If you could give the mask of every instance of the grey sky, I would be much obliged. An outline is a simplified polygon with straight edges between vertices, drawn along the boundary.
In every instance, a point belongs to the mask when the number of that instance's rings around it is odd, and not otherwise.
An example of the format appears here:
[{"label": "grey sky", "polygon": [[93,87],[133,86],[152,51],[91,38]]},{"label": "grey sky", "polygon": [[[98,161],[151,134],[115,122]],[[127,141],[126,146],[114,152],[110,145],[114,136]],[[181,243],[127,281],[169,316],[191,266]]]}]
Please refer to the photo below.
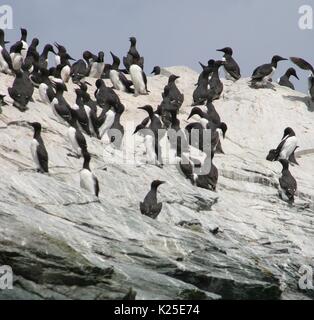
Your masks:
[{"label": "grey sky", "polygon": [[[41,46],[47,43],[57,41],[65,45],[74,58],[79,59],[83,51],[88,49],[94,52],[101,50],[105,51],[106,62],[111,63],[110,50],[121,57],[126,53],[129,47],[128,37],[137,36],[139,52],[145,57],[145,70],[148,74],[155,65],[166,66],[185,65],[199,71],[198,61],[206,62],[210,58],[218,59],[222,55],[214,50],[226,46],[231,46],[234,50],[234,56],[240,65],[243,76],[249,76],[257,65],[268,62],[273,54],[279,54],[286,57],[299,55],[314,64],[314,30],[299,30],[298,21],[300,16],[298,12],[300,6],[306,4],[314,7],[314,0],[308,0],[206,0],[91,0],[87,1],[61,0],[46,1],[40,0],[4,0],[4,4],[9,4],[13,7],[14,29],[7,31],[7,38],[14,42],[19,36],[19,29],[22,25],[29,30],[29,37],[39,37]],[[293,81],[299,90],[306,91],[306,72],[296,69],[301,81]],[[290,66],[291,62],[283,62],[275,75],[276,79]]]}]

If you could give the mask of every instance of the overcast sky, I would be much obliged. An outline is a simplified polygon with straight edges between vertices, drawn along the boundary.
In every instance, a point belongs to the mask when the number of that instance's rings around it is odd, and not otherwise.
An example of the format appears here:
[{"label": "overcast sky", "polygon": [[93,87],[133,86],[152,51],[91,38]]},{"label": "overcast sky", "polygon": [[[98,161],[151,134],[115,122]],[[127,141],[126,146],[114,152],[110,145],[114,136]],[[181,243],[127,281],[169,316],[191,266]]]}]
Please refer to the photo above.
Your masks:
[{"label": "overcast sky", "polygon": [[[270,61],[272,55],[278,54],[284,57],[301,56],[314,64],[314,30],[300,30],[298,24],[300,16],[298,12],[300,6],[308,4],[314,8],[314,0],[210,0],[90,0],[86,1],[62,0],[4,0],[4,4],[10,4],[13,8],[13,30],[7,30],[7,38],[12,41],[18,40],[20,27],[26,27],[29,31],[29,38],[39,37],[41,46],[56,41],[65,45],[72,56],[77,59],[81,58],[82,52],[87,49],[93,52],[104,50],[106,61],[111,63],[110,50],[121,57],[126,54],[129,47],[128,37],[135,36],[138,40],[138,50],[145,58],[145,72],[150,73],[154,65],[166,66],[185,65],[199,71],[198,61],[206,62],[210,58],[218,59],[222,55],[214,50],[226,46],[231,46],[234,51],[234,56],[240,65],[243,76],[249,76],[256,66]],[[306,72],[297,69],[301,81],[293,80],[299,90],[306,91]],[[292,63],[286,62],[280,64],[275,76],[276,80]]]}]

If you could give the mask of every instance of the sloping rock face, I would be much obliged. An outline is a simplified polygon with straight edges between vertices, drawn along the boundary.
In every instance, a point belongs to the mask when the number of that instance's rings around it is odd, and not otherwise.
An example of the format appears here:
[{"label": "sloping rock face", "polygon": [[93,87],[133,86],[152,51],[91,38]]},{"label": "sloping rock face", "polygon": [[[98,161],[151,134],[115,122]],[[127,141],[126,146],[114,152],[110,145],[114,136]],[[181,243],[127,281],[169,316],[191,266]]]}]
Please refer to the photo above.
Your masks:
[{"label": "sloping rock face", "polygon": [[[314,214],[313,204],[314,182],[314,112],[305,95],[276,85],[274,89],[250,89],[246,78],[234,83],[226,81],[223,96],[214,103],[223,121],[228,124],[227,138],[222,143],[225,154],[215,155],[214,162],[220,173],[217,191],[213,192],[195,187],[181,174],[176,165],[166,164],[162,167],[121,162],[122,152],[111,153],[98,139],[86,137],[92,157],[91,167],[100,182],[100,202],[79,188],[79,174],[83,160],[67,156],[70,150],[66,137],[67,128],[56,120],[50,107],[39,102],[37,89],[27,112],[22,113],[10,105],[3,108],[0,121],[0,265],[10,265],[14,271],[13,290],[0,290],[0,299],[230,299],[306,299],[314,297],[313,291],[299,288],[300,266],[313,266]],[[279,199],[277,190],[281,167],[279,163],[271,163],[265,160],[269,149],[276,147],[286,126],[294,127],[299,140],[298,166],[290,167],[298,182],[298,192],[295,205],[291,206]],[[121,121],[127,126],[136,125],[147,115],[136,107],[150,104],[155,107],[160,103],[162,90],[167,81],[166,75],[148,78],[149,96],[135,96],[117,92],[126,108]],[[49,153],[50,174],[44,175],[35,172],[29,149],[33,131],[24,124],[24,120],[40,121],[43,127],[42,135]],[[191,109],[192,95],[197,77],[196,72],[184,67],[172,67],[165,70],[181,76],[176,83],[186,97],[179,116],[182,128],[188,123],[186,119]],[[167,181],[159,188],[158,199],[163,202],[163,209],[156,221],[140,214],[139,206],[154,179]],[[0,75],[0,94],[14,81],[12,77]],[[73,90],[76,86],[70,83],[65,97],[74,104],[75,96]],[[142,139],[136,136],[138,158],[143,157]],[[218,233],[210,232],[218,227]],[[89,89],[93,95],[94,86]]]}]

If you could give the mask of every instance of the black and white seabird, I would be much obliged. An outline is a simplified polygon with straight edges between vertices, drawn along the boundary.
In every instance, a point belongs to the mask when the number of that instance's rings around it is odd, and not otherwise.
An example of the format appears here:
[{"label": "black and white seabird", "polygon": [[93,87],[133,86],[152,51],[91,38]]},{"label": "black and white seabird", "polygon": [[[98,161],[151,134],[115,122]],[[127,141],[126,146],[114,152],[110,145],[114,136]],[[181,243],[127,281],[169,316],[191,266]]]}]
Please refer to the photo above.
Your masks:
[{"label": "black and white seabird", "polygon": [[38,87],[38,91],[40,98],[41,101],[49,106],[52,101],[54,97],[55,93],[53,89],[53,85],[49,78],[49,70],[48,70],[45,68],[41,68],[40,71],[40,83]]},{"label": "black and white seabird", "polygon": [[200,66],[202,67],[202,71],[199,76],[198,79],[197,83],[194,85],[196,86],[198,85],[200,80],[203,76],[203,72],[208,72],[210,77],[211,77],[214,69],[215,64],[215,60],[211,59],[209,61],[208,59],[208,64],[206,65],[202,64],[204,63],[199,62]]},{"label": "black and white seabird", "polygon": [[295,159],[294,153],[298,146],[297,145],[297,140],[296,135],[293,129],[289,127],[285,128],[283,137],[280,143],[277,148],[278,149],[274,149],[270,150],[268,155],[266,159],[269,161],[277,161],[281,159],[287,160],[293,163],[298,164]]},{"label": "black and white seabird", "polygon": [[176,108],[177,110],[177,112],[183,103],[184,99],[184,95],[181,93],[176,84],[175,81],[181,77],[173,74],[169,76],[167,85],[165,86],[164,91],[162,94],[163,99],[165,95],[165,90],[167,87],[168,91],[168,96],[171,101],[171,102]]},{"label": "black and white seabird", "polygon": [[296,193],[297,187],[297,183],[295,178],[294,178],[289,170],[289,161],[288,161],[284,159],[280,159],[279,162],[281,163],[283,168],[281,177],[279,179],[279,194],[282,199],[283,200],[289,202],[290,204],[294,203],[294,197]]},{"label": "black and white seabird", "polygon": [[61,68],[60,75],[63,82],[66,83],[69,81],[71,74],[71,65],[69,61],[71,57],[70,57],[68,53],[61,53],[60,56],[60,65],[57,66],[57,67],[61,66]]},{"label": "black and white seabird", "polygon": [[49,52],[56,54],[52,45],[50,44],[46,44],[44,47],[42,52],[39,58],[39,62],[41,67],[47,68],[48,66],[48,56]]},{"label": "black and white seabird", "polygon": [[42,173],[47,172],[49,171],[48,166],[48,154],[45,145],[41,136],[41,124],[37,122],[29,122],[29,125],[33,127],[34,131],[34,134],[30,149],[31,149],[31,153],[36,166],[37,171]]},{"label": "black and white seabird", "polygon": [[119,57],[118,57],[111,52],[109,53],[111,54],[113,61],[109,74],[110,79],[114,88],[114,89],[119,90],[125,92],[134,93],[134,89],[130,87],[134,86],[133,85],[132,81],[127,79],[124,73],[119,70],[120,61]]},{"label": "black and white seabird", "polygon": [[232,56],[233,55],[233,51],[232,48],[228,47],[224,47],[226,48],[218,49],[216,50],[224,53],[223,59],[222,59],[225,63],[224,62],[225,76],[228,81],[229,80],[235,81],[240,79],[241,77],[240,67],[239,66]]},{"label": "black and white seabird", "polygon": [[21,28],[21,36],[20,41],[17,42],[10,47],[10,55],[13,51],[14,53],[15,48],[18,43],[18,42],[22,42],[22,48],[21,53],[23,61],[25,60],[28,49],[27,38],[27,30],[23,28]]},{"label": "black and white seabird", "polygon": [[[211,129],[211,148],[212,152],[224,153],[221,147],[219,134],[217,129],[221,129],[223,138],[225,138],[226,133],[228,128],[226,124],[223,122],[218,123],[214,123],[211,119],[209,114],[203,111],[198,107],[193,107],[190,114],[188,118],[189,120],[192,116],[196,115],[200,116],[200,124],[195,123],[189,124],[186,128],[187,132],[188,130],[189,136],[190,144],[198,148],[202,151],[204,151],[203,138],[203,129]],[[200,139],[199,146],[195,146],[191,140],[191,129],[195,129],[199,130],[199,137]]]},{"label": "black and white seabird", "polygon": [[209,81],[209,88],[210,86],[209,94],[212,98],[214,100],[219,99],[223,91],[223,84],[220,79],[219,74],[219,68],[225,64],[225,62],[220,60],[216,60],[214,64],[212,75]]},{"label": "black and white seabird", "polygon": [[32,102],[32,96],[34,91],[34,87],[32,83],[29,78],[28,74],[25,71],[19,70],[14,72],[16,76],[11,87],[8,88],[8,92],[10,96],[14,101],[13,105],[21,111],[26,111],[27,109],[27,105],[31,100]]},{"label": "black and white seabird", "polygon": [[203,164],[200,164],[200,171],[197,175],[195,171],[196,164],[194,163],[184,155],[182,159],[179,164],[182,172],[186,178],[190,180],[192,184],[198,187],[209,190],[216,191],[216,187],[218,182],[219,174],[217,167],[213,163],[214,152],[206,153],[206,157]]},{"label": "black and white seabird", "polygon": [[254,70],[252,75],[251,78],[251,82],[252,86],[256,87],[265,86],[270,82],[272,81],[272,77],[274,73],[277,68],[278,62],[281,61],[288,60],[278,55],[276,55],[272,57],[271,63],[264,64],[258,67]]},{"label": "black and white seabird", "polygon": [[55,54],[55,64],[56,66],[60,64],[61,64],[61,55],[65,55],[66,53],[69,61],[70,60],[76,60],[74,59],[68,54],[67,54],[67,50],[66,50],[65,46],[61,45],[56,42],[54,44],[55,46],[58,50],[57,54]]},{"label": "black and white seabird", "polygon": [[[71,110],[71,118],[69,122],[69,127],[67,132],[67,136],[70,142],[75,153],[75,157],[79,158],[84,154],[82,153],[87,152],[87,143],[85,138],[83,134],[78,127],[77,122],[77,118],[76,114],[77,114],[76,110]],[[67,155],[72,156],[72,153]]]},{"label": "black and white seabird", "polygon": [[156,180],[154,180],[151,184],[151,188],[147,195],[145,197],[143,202],[140,202],[140,210],[142,214],[147,216],[155,220],[160,213],[162,209],[162,202],[158,203],[157,200],[157,188],[161,185],[165,183],[164,181]]},{"label": "black and white seabird", "polygon": [[209,95],[209,91],[208,87],[209,77],[211,73],[211,72],[210,68],[206,67],[205,67],[203,71],[201,73],[198,80],[197,86],[193,93],[193,102],[192,106],[201,105],[203,105],[207,100]]},{"label": "black and white seabird", "polygon": [[0,72],[2,72],[6,74],[11,74],[13,69],[12,62],[9,52],[6,49],[5,44],[7,44],[9,42],[4,40],[5,35],[3,30],[0,27]]},{"label": "black and white seabird", "polygon": [[[77,121],[80,127],[87,135],[91,136],[91,133],[89,123],[89,118],[86,111],[84,104],[83,97],[84,92],[80,89],[75,89],[76,97],[76,99],[75,103],[72,108],[75,112]],[[88,111],[90,111],[90,109],[88,106]]]},{"label": "black and white seabird", "polygon": [[83,59],[79,59],[74,63],[72,64],[70,74],[72,78],[72,82],[76,84],[79,84],[80,82],[84,82],[84,78],[88,76],[89,74],[90,68],[87,63]]},{"label": "black and white seabird", "polygon": [[126,108],[122,105],[124,104],[120,104],[115,107],[115,113],[114,120],[112,125],[108,131],[108,136],[110,140],[110,141],[114,146],[115,148],[120,149],[122,142],[122,141],[124,134],[124,128],[120,121],[122,115],[125,109]]},{"label": "black and white seabird", "polygon": [[290,60],[300,68],[304,70],[309,70],[310,72],[309,76],[308,77],[308,93],[310,98],[314,103],[314,69],[312,65],[303,59],[302,58],[294,57],[290,57]]},{"label": "black and white seabird", "polygon": [[64,83],[54,82],[53,84],[55,88],[56,92],[54,97],[51,103],[52,110],[55,115],[61,122],[62,123],[67,122],[65,123],[70,123],[72,117],[70,105],[68,103],[65,99],[63,95],[64,91],[67,91],[67,87]]},{"label": "black and white seabird", "polygon": [[91,62],[89,76],[90,77],[98,79],[101,78],[102,75],[105,67],[104,56],[104,52],[102,51],[101,50],[96,58],[96,59]]},{"label": "black and white seabird", "polygon": [[83,154],[84,159],[82,171],[81,169],[80,174],[80,185],[81,187],[97,197],[99,196],[99,183],[97,178],[93,173],[90,168],[90,163],[91,157],[88,151],[84,151]]},{"label": "black and white seabird", "polygon": [[131,45],[130,43],[130,47],[126,57],[123,57],[123,64],[128,72],[132,64],[138,64],[141,69],[143,70],[144,68],[144,58],[142,57],[140,57],[140,55],[136,47],[136,43],[137,41],[135,37],[131,37],[129,38]]},{"label": "black and white seabird", "polygon": [[293,76],[299,80],[298,75],[297,77],[296,70],[293,68],[289,68],[286,72],[281,78],[280,76],[279,82],[278,80],[279,85],[291,88],[291,89],[295,90],[294,84],[290,81],[290,76]]},{"label": "black and white seabird", "polygon": [[130,65],[129,70],[129,74],[130,74],[134,89],[134,95],[137,96],[141,94],[142,95],[147,95],[149,91],[148,92],[147,85],[147,79],[146,75],[137,59],[133,59],[133,64]]},{"label": "black and white seabird", "polygon": [[14,46],[14,47],[10,55],[12,62],[13,69],[16,71],[21,69],[23,62],[23,57],[21,53],[23,48],[23,44],[22,41],[18,41]]},{"label": "black and white seabird", "polygon": [[149,116],[150,124],[146,127],[150,130],[145,131],[145,144],[148,157],[149,157],[148,162],[154,163],[161,167],[162,163],[162,156],[161,152],[160,141],[164,135],[163,128],[162,123],[159,116],[155,113],[151,105],[147,105],[137,108],[147,112]]}]

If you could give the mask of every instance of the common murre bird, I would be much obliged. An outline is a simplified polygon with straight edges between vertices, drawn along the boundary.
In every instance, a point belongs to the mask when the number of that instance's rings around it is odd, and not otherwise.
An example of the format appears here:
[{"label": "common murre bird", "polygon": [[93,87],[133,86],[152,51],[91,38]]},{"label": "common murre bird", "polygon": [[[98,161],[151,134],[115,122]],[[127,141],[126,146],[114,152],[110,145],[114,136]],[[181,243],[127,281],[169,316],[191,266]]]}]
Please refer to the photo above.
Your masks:
[{"label": "common murre bird", "polygon": [[108,132],[108,136],[110,140],[110,141],[114,146],[115,148],[120,149],[120,148],[122,144],[122,140],[124,135],[124,128],[120,121],[122,115],[125,109],[126,108],[122,105],[124,104],[120,104],[115,107],[115,113],[114,120],[112,125],[109,129]]},{"label": "common murre bird", "polygon": [[160,141],[164,135],[165,132],[162,131],[163,127],[159,116],[155,114],[151,105],[147,105],[137,108],[147,112],[149,116],[150,122],[147,128],[150,130],[145,131],[145,139],[147,154],[149,157],[148,162],[154,163],[158,166],[162,166],[162,155],[161,150]]},{"label": "common murre bird", "polygon": [[49,71],[45,68],[41,68],[40,71],[41,79],[41,83],[39,84],[38,91],[40,98],[40,100],[44,103],[48,105],[50,105],[50,104],[54,97],[55,93],[53,89],[53,85],[49,78]]},{"label": "common murre bird", "polygon": [[200,66],[202,67],[202,71],[199,75],[197,83],[194,85],[196,86],[198,85],[200,80],[203,76],[203,72],[206,71],[204,72],[209,72],[209,76],[211,77],[212,75],[213,69],[214,71],[215,60],[212,59],[208,60],[208,61],[207,65],[202,64],[204,63],[199,62]]},{"label": "common murre bird", "polygon": [[42,52],[39,58],[39,62],[41,67],[47,68],[48,66],[48,56],[49,52],[56,54],[52,45],[50,44],[46,44],[44,47]]},{"label": "common murre bird", "polygon": [[2,72],[6,74],[11,74],[13,69],[12,62],[10,55],[4,46],[9,42],[4,40],[5,35],[3,30],[0,27],[0,72]]},{"label": "common murre bird", "polygon": [[13,105],[21,111],[23,112],[27,110],[27,106],[30,101],[32,101],[32,96],[34,91],[34,87],[32,83],[29,78],[28,74],[24,71],[20,70],[16,71],[15,72],[15,78],[11,87],[8,88],[8,92],[10,96],[14,101]]},{"label": "common murre bird", "polygon": [[219,99],[223,91],[223,84],[220,79],[219,76],[219,68],[225,64],[225,62],[224,61],[216,60],[214,64],[212,75],[209,81],[209,88],[210,86],[209,92],[209,96],[210,94],[213,100]]},{"label": "common murre bird", "polygon": [[210,68],[205,67],[203,71],[201,73],[198,80],[197,86],[194,91],[193,94],[193,101],[192,106],[201,105],[202,105],[207,101],[209,94],[208,84],[209,80],[209,76],[211,72]]},{"label": "common murre bird", "polygon": [[23,61],[25,60],[28,48],[27,39],[27,30],[23,28],[20,29],[21,33],[21,37],[20,40],[13,44],[10,48],[10,54],[14,52],[15,49],[17,44],[20,42],[22,42],[22,46],[21,53]]},{"label": "common murre bird", "polygon": [[89,77],[92,77],[97,79],[101,78],[102,75],[105,67],[104,57],[104,53],[103,51],[99,51],[97,58],[93,61],[92,61],[90,66]]},{"label": "common murre bird", "polygon": [[76,96],[76,100],[74,105],[73,105],[72,109],[75,110],[75,116],[79,126],[87,135],[91,136],[91,133],[89,124],[89,120],[84,104],[83,97],[84,91],[80,89],[75,89]]},{"label": "common murre bird", "polygon": [[294,84],[290,81],[290,76],[293,76],[299,80],[298,75],[297,77],[296,70],[293,68],[289,68],[281,78],[280,76],[279,82],[278,80],[279,85],[291,88],[291,89],[295,90]]},{"label": "common murre bird", "polygon": [[171,74],[168,79],[168,82],[164,89],[164,91],[162,94],[163,99],[165,95],[165,90],[167,87],[168,91],[168,96],[172,104],[176,107],[177,110],[177,112],[183,103],[184,99],[184,95],[181,93],[176,84],[175,81],[181,77],[173,74]]},{"label": "common murre bird", "polygon": [[277,68],[278,62],[283,61],[288,59],[282,57],[278,55],[276,55],[272,57],[271,63],[264,64],[258,67],[254,70],[252,75],[251,78],[251,85],[256,88],[265,86],[270,82],[272,81],[272,77],[274,73]]},{"label": "common murre bird", "polygon": [[54,82],[53,83],[56,91],[55,96],[51,102],[51,105],[53,112],[58,119],[63,123],[65,122],[68,123],[70,122],[72,117],[70,105],[68,103],[65,99],[63,95],[64,91],[67,91],[67,87],[64,83]]},{"label": "common murre bird", "polygon": [[305,60],[301,58],[297,57],[290,57],[290,60],[300,68],[304,70],[309,70],[310,72],[309,76],[308,77],[308,93],[310,98],[313,103],[314,101],[314,69],[312,65]]},{"label": "common murre bird", "polygon": [[289,170],[289,164],[288,160],[282,159],[278,160],[282,165],[282,174],[280,178],[279,179],[279,194],[282,199],[283,200],[288,202],[291,204],[295,203],[294,202],[294,197],[296,193],[297,187],[297,183],[295,178],[294,178]]},{"label": "common murre bird", "polygon": [[136,43],[137,41],[135,37],[131,37],[129,38],[131,45],[130,43],[130,47],[126,57],[123,57],[123,63],[127,71],[129,71],[130,66],[134,64],[138,64],[138,65],[143,71],[144,67],[144,58],[142,57],[140,57],[140,55],[136,47]]},{"label": "common murre bird", "polygon": [[229,80],[235,81],[240,79],[241,77],[240,67],[239,66],[232,56],[233,55],[233,51],[232,48],[228,47],[224,47],[226,48],[218,49],[216,50],[224,53],[223,59],[221,60],[225,61],[224,65],[225,75],[226,79]]},{"label": "common murre bird", "polygon": [[48,166],[48,154],[45,145],[41,136],[41,130],[42,128],[40,123],[36,122],[31,122],[27,123],[34,129],[34,134],[33,139],[31,145],[31,153],[36,166],[37,172],[44,173],[49,171]]},{"label": "common murre bird", "polygon": [[57,54],[55,54],[55,64],[57,67],[60,63],[61,65],[61,55],[67,55],[69,61],[70,60],[76,60],[74,59],[68,54],[66,49],[65,46],[61,45],[56,42],[54,44],[55,46],[58,50]]},{"label": "common murre bird", "polygon": [[114,88],[114,89],[119,90],[125,92],[134,93],[134,89],[132,88],[133,84],[131,80],[128,80],[123,72],[119,71],[120,59],[110,51],[111,57],[112,55],[113,62],[110,69],[109,74],[110,79]]},{"label": "common murre bird", "polygon": [[298,146],[297,145],[297,140],[296,135],[293,129],[289,127],[288,127],[284,129],[284,134],[280,143],[276,149],[274,149],[270,150],[268,155],[266,159],[269,161],[277,161],[281,159],[290,161],[291,162],[298,164],[295,160],[295,158],[294,153]]},{"label": "common murre bird", "polygon": [[13,69],[16,71],[21,69],[23,62],[23,57],[21,53],[22,49],[23,49],[23,45],[22,41],[20,41],[15,44],[13,49],[10,55],[12,62]]},{"label": "common murre bird", "polygon": [[165,181],[155,180],[151,183],[151,188],[147,195],[145,197],[143,202],[140,202],[140,210],[142,214],[147,216],[155,220],[160,213],[162,209],[162,202],[158,203],[157,200],[157,190],[159,186],[165,183]]},{"label": "common murre bird", "polygon": [[[87,143],[85,138],[83,134],[78,127],[77,123],[76,110],[71,110],[71,118],[69,121],[69,125],[70,125],[67,132],[67,136],[70,142],[75,153],[75,157],[79,158],[85,153],[83,152],[87,152]],[[72,154],[68,154],[68,156],[73,156]]]},{"label": "common murre bird", "polygon": [[[224,153],[222,149],[221,149],[219,133],[218,133],[217,129],[221,129],[223,138],[225,138],[226,133],[228,128],[226,124],[223,122],[218,123],[214,123],[208,113],[204,112],[198,107],[193,107],[190,114],[188,118],[189,120],[192,116],[196,115],[200,116],[201,120],[200,123],[204,130],[205,129],[210,129],[211,131],[211,148],[212,152],[223,153]],[[192,128],[199,129],[199,127],[195,125],[191,125],[193,126],[187,126],[186,128],[190,133]],[[202,145],[200,151],[204,151]],[[199,133],[202,134],[202,132]]]},{"label": "common murre bird", "polygon": [[91,157],[88,151],[84,150],[83,155],[84,159],[82,171],[81,169],[80,174],[80,185],[81,187],[97,197],[99,196],[100,189],[99,188],[99,182],[97,178],[91,170],[90,167],[90,163]]},{"label": "common murre bird", "polygon": [[134,95],[137,96],[141,94],[142,95],[147,95],[149,91],[148,92],[147,85],[147,78],[145,73],[139,64],[138,59],[133,59],[133,64],[129,66],[129,71],[133,85],[134,89]]}]

